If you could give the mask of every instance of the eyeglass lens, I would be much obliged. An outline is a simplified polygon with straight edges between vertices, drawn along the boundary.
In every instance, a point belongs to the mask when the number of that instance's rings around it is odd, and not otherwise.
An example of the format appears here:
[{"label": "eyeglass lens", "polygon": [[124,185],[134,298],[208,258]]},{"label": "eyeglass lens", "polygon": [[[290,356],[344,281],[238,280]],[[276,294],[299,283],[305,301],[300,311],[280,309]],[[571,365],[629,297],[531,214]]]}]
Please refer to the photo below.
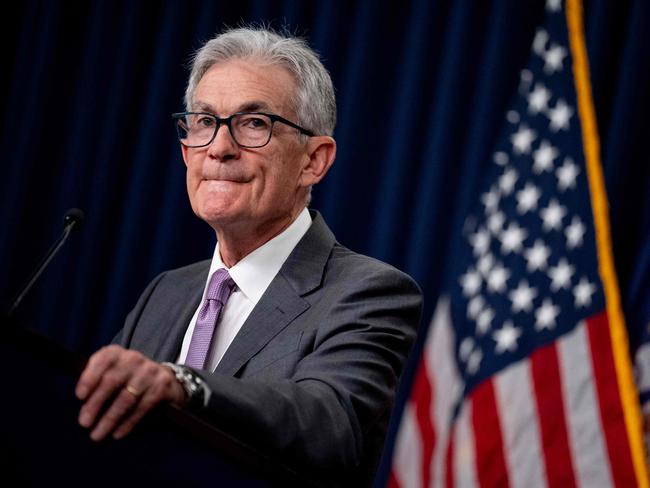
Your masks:
[{"label": "eyeglass lens", "polygon": [[[268,116],[261,114],[235,114],[230,119],[231,134],[236,143],[245,147],[259,147],[267,144],[270,139],[273,123]],[[210,144],[220,125],[216,117],[210,114],[190,114],[179,120],[177,125],[180,139],[183,144],[190,147],[198,147]],[[221,123],[228,125],[227,120]]]}]

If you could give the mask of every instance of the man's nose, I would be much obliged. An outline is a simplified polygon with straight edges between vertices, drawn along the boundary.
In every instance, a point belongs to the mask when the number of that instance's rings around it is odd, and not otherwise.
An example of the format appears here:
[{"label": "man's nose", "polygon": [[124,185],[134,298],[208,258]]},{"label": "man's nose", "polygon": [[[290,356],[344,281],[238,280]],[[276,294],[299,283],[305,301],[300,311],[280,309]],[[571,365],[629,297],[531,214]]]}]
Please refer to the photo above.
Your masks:
[{"label": "man's nose", "polygon": [[212,157],[219,160],[230,159],[236,156],[240,148],[233,138],[227,125],[228,124],[220,124],[214,139],[208,148],[208,154]]}]

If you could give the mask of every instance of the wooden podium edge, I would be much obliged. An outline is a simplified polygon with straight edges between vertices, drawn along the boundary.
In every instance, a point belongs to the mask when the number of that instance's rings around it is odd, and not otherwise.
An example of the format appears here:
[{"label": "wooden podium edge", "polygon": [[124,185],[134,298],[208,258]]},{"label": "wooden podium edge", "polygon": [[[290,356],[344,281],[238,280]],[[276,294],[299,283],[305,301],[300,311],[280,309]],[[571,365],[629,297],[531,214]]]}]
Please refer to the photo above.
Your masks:
[{"label": "wooden podium edge", "polygon": [[[309,478],[306,474],[301,473],[286,463],[273,458],[268,455],[218,428],[197,416],[180,408],[164,403],[150,413],[149,417],[160,418],[163,425],[166,421],[214,449],[229,460],[244,468],[253,469],[259,474],[268,478],[269,483],[284,486],[295,486],[318,487],[327,485]],[[80,353],[70,350],[37,331],[17,324],[10,319],[4,318],[1,325],[0,341],[35,354],[46,363],[67,375],[78,377],[87,363],[87,357]]]}]

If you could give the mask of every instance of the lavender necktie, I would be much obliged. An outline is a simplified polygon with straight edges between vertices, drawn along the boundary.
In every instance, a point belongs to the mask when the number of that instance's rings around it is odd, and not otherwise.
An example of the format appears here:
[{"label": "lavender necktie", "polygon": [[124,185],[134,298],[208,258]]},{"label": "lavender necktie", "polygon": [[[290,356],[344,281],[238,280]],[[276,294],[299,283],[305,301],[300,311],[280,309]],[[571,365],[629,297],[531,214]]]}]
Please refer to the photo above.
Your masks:
[{"label": "lavender necktie", "polygon": [[221,268],[214,272],[211,277],[206,296],[197,318],[185,364],[196,369],[203,369],[212,339],[216,323],[219,319],[221,312],[233,289],[235,284],[226,269]]}]

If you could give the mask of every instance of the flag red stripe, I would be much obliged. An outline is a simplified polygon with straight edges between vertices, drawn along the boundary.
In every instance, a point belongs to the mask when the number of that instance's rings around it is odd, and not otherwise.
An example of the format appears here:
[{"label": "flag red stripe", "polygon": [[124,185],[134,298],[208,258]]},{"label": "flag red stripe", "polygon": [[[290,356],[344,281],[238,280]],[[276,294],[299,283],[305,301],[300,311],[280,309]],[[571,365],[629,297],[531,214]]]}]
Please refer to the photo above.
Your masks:
[{"label": "flag red stripe", "polygon": [[445,487],[450,488],[454,488],[454,441],[455,426],[451,428],[449,434],[447,447],[445,461]]},{"label": "flag red stripe", "polygon": [[636,479],[632,463],[629,441],[627,434],[617,380],[607,317],[605,311],[587,319],[589,341],[592,354],[592,362],[599,404],[600,415],[611,465],[611,471],[614,482],[617,487],[623,487],[636,486]]},{"label": "flag red stripe", "polygon": [[530,357],[530,364],[537,407],[547,482],[548,486],[562,486],[571,487],[576,486],[576,482],[567,429],[567,421],[564,408],[562,385],[557,351],[555,343],[536,350]]},{"label": "flag red stripe", "polygon": [[422,355],[414,383],[413,390],[413,400],[415,404],[415,410],[417,421],[422,443],[422,463],[421,467],[422,473],[422,485],[426,487],[430,486],[431,474],[431,466],[436,440],[436,436],[435,429],[432,422],[431,415],[433,396],[433,386],[427,375],[426,355]]},{"label": "flag red stripe", "polygon": [[394,469],[391,469],[389,477],[387,481],[387,483],[386,488],[400,488],[400,485],[395,475]]},{"label": "flag red stripe", "polygon": [[472,425],[475,441],[475,458],[479,485],[483,487],[509,487],[509,480],[505,460],[502,435],[492,380],[486,380],[476,388],[472,394]]}]

